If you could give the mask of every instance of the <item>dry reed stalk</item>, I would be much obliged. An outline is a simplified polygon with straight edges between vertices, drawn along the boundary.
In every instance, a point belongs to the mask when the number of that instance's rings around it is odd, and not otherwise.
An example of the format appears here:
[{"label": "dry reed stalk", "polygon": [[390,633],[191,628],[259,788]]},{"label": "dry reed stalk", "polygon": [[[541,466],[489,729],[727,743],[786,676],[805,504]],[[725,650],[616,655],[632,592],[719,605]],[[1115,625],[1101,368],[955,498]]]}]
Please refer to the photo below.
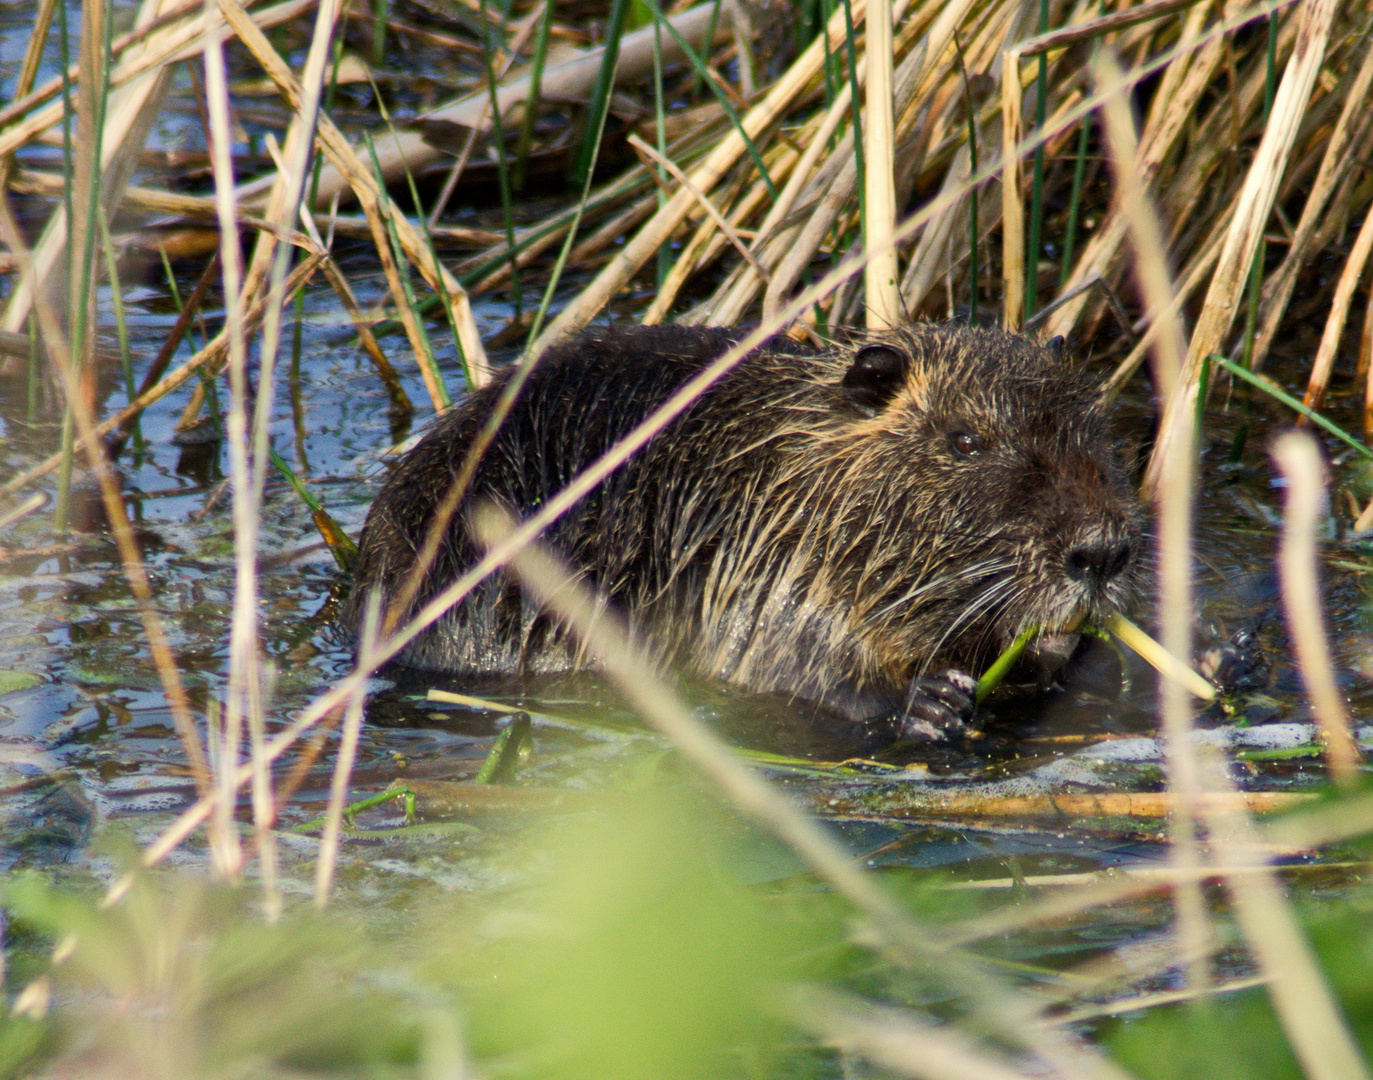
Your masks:
[{"label": "dry reed stalk", "polygon": [[1014,47],[1006,51],[1002,69],[1002,149],[1003,159],[1001,209],[1002,225],[1002,274],[1003,288],[1002,325],[1009,330],[1019,330],[1024,315],[1025,253],[1025,216],[1019,155],[1015,150],[1022,138],[1022,110],[1023,88],[1020,75],[1020,51]]},{"label": "dry reed stalk", "polygon": [[[1163,231],[1140,178],[1137,141],[1124,90],[1124,76],[1109,49],[1102,48],[1097,57],[1096,82],[1104,88],[1118,88],[1102,108],[1121,208],[1135,248],[1135,271],[1151,320],[1163,321],[1173,306],[1174,291],[1167,267]],[[1189,657],[1192,650],[1192,511],[1195,447],[1194,416],[1189,415],[1174,441],[1161,473],[1157,490],[1159,558],[1159,609],[1163,648],[1175,658]],[[1183,876],[1200,866],[1195,819],[1202,790],[1192,737],[1192,708],[1185,689],[1175,679],[1162,679],[1159,687],[1170,792],[1178,804],[1171,822],[1171,860]],[[1194,988],[1210,982],[1208,961],[1213,939],[1201,890],[1194,882],[1175,891],[1179,942]],[[1156,384],[1164,397],[1176,392],[1186,348],[1186,336],[1176,312],[1158,334],[1153,352]]]},{"label": "dry reed stalk", "polygon": [[[1137,158],[1141,184],[1151,186],[1163,162],[1183,133],[1204,95],[1208,93],[1224,57],[1224,43],[1214,31],[1203,39],[1207,7],[1200,3],[1191,9],[1182,29],[1181,38],[1165,68],[1141,133]],[[1088,280],[1107,277],[1126,234],[1126,222],[1115,207],[1085,245],[1063,289],[1065,294]],[[1043,329],[1049,336],[1071,334],[1089,300],[1085,293],[1055,311]]]},{"label": "dry reed stalk", "polygon": [[[865,156],[864,244],[870,249],[894,235],[897,214],[893,69],[892,0],[870,0],[869,18],[865,21],[866,39],[864,54],[867,63],[866,106],[863,129]],[[891,244],[869,258],[865,267],[866,322],[869,329],[895,328],[905,319],[898,284],[899,270],[897,248]]]},{"label": "dry reed stalk", "polygon": [[1203,360],[1221,349],[1235,315],[1286,164],[1324,58],[1325,47],[1337,7],[1335,0],[1310,0],[1299,9],[1295,45],[1273,102],[1272,110],[1261,141],[1237,199],[1229,231],[1192,337],[1181,382],[1168,398],[1153,452],[1141,487],[1146,497],[1153,496],[1162,480],[1163,463],[1194,422]]},{"label": "dry reed stalk", "polygon": [[[354,194],[365,209],[372,207],[392,225],[406,254],[436,293],[447,298],[450,314],[463,354],[462,360],[469,382],[474,386],[484,385],[490,378],[489,366],[466,292],[433,252],[421,234],[392,201],[371,170],[362,163],[347,140],[326,114],[319,113],[316,138],[333,168],[346,177]],[[303,95],[300,85],[275,50],[236,0],[218,0],[220,10],[241,40],[285,97],[292,109],[299,111],[302,107]],[[378,251],[381,256],[382,246],[378,240]]]},{"label": "dry reed stalk", "polygon": [[[1216,856],[1232,866],[1260,867],[1265,872],[1231,875],[1226,879],[1235,917],[1249,950],[1267,980],[1268,994],[1304,1075],[1315,1080],[1367,1080],[1369,1073],[1359,1046],[1349,1030],[1339,1004],[1268,861],[1268,855],[1251,820],[1244,812],[1210,813],[1206,821],[1216,846]],[[1208,780],[1218,789],[1233,789],[1221,762],[1211,761]]]},{"label": "dry reed stalk", "polygon": [[[583,328],[675,230],[695,203],[688,191],[682,190],[664,205],[595,278],[585,290],[567,306],[530,347],[533,354],[541,351],[553,342]],[[749,138],[754,138],[781,119],[785,112],[819,74],[825,58],[826,42],[832,51],[845,39],[844,10],[836,10],[824,31],[774,85],[760,103],[748,111],[741,122]],[[693,185],[707,194],[746,150],[740,132],[731,129],[702,163],[690,174]],[[866,10],[865,0],[851,0],[854,23],[862,19]]]},{"label": "dry reed stalk", "polygon": [[[253,282],[246,291],[236,224],[237,210],[231,153],[232,135],[227,70],[220,28],[223,24],[210,0],[205,0],[206,45],[204,51],[206,109],[209,122],[207,137],[220,230],[219,262],[222,269],[226,319],[224,329],[231,397],[226,423],[232,483],[236,581],[235,598],[231,615],[229,689],[211,737],[217,739],[215,757],[218,804],[208,832],[213,867],[220,876],[235,880],[243,870],[244,856],[233,814],[237,798],[235,772],[239,762],[244,713],[261,708],[258,665],[256,652],[255,551],[249,551],[246,566],[251,579],[245,594],[242,579],[245,560],[239,556],[244,527],[253,536],[255,508],[251,499],[248,462],[245,303],[257,290]],[[245,601],[254,605],[245,613],[242,609]],[[255,787],[258,772],[252,769]]]},{"label": "dry reed stalk", "polygon": [[[1181,812],[1205,810],[1224,812],[1243,810],[1253,813],[1277,812],[1301,806],[1312,798],[1310,794],[1287,792],[1208,792],[1189,798],[1175,792],[1145,792],[1067,793],[1015,796],[990,796],[983,793],[925,789],[910,791],[882,804],[883,821],[955,816],[980,819],[997,818],[1040,818],[1086,820],[1105,818],[1157,819],[1175,817]],[[827,789],[816,794],[816,811],[834,816],[871,816],[871,799],[867,794],[850,800]],[[1199,859],[1194,864],[1169,866],[1174,880],[1193,886],[1215,870],[1204,870]]]},{"label": "dry reed stalk", "polygon": [[1314,240],[1318,225],[1340,181],[1345,178],[1357,152],[1360,133],[1373,125],[1373,116],[1367,108],[1370,87],[1373,83],[1373,49],[1366,49],[1362,62],[1348,87],[1340,115],[1326,145],[1317,175],[1304,202],[1302,212],[1282,263],[1264,282],[1262,322],[1254,343],[1251,367],[1257,370],[1267,356],[1296,284],[1298,274],[1315,252]]},{"label": "dry reed stalk", "polygon": [[1325,496],[1324,468],[1315,442],[1307,433],[1287,432],[1274,443],[1270,451],[1286,478],[1284,525],[1279,557],[1284,608],[1302,677],[1323,734],[1326,760],[1335,783],[1347,788],[1358,780],[1360,757],[1343,701],[1336,683],[1320,607],[1321,592],[1317,574],[1316,532]]},{"label": "dry reed stalk", "polygon": [[[1338,280],[1320,344],[1310,372],[1303,402],[1310,409],[1319,410],[1323,404],[1329,378],[1332,371],[1355,291],[1362,277],[1370,252],[1373,248],[1373,213],[1367,213]],[[1306,419],[1300,417],[1299,424]]]}]

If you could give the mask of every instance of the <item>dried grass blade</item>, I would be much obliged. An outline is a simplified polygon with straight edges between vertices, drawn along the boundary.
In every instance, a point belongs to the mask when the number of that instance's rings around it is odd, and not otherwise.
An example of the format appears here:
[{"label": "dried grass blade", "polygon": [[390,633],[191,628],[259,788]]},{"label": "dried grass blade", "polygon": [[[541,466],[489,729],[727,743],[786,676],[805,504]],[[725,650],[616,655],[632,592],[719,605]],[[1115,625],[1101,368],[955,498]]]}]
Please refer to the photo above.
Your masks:
[{"label": "dried grass blade", "polygon": [[1002,75],[1002,148],[1003,160],[1002,179],[1002,221],[1003,243],[1002,255],[1003,297],[1002,323],[1006,329],[1014,330],[1020,328],[1024,306],[1025,260],[1025,218],[1020,161],[1016,148],[1022,137],[1021,106],[1024,94],[1019,69],[1021,56],[1017,47],[1004,54]]}]

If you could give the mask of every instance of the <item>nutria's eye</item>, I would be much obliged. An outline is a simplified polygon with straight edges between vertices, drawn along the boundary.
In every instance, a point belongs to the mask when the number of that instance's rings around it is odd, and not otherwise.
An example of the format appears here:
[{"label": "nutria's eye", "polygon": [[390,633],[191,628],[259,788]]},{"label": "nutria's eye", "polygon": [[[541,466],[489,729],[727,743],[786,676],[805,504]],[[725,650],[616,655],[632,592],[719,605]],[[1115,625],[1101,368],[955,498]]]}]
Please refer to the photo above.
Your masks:
[{"label": "nutria's eye", "polygon": [[950,433],[949,440],[951,447],[958,456],[966,458],[976,458],[984,448],[983,440],[975,434],[960,430]]},{"label": "nutria's eye", "polygon": [[874,416],[890,401],[905,380],[909,364],[909,357],[897,348],[883,344],[872,344],[859,349],[852,364],[842,379],[842,389],[851,403],[867,416]]}]

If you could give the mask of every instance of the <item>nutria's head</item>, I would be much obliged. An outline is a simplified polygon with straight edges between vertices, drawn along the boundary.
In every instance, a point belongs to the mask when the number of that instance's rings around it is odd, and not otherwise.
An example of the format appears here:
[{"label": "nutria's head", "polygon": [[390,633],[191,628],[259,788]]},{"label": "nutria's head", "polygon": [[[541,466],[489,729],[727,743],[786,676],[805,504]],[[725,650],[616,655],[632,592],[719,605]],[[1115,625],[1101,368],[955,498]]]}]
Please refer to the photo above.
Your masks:
[{"label": "nutria's head", "polygon": [[1074,368],[1059,340],[1044,345],[999,330],[920,326],[879,335],[866,334],[843,347],[844,374],[832,391],[834,425],[808,449],[828,461],[825,501],[832,557],[854,609],[850,625],[866,640],[889,679],[948,662],[974,671],[1030,626],[1047,635],[1072,633],[1084,624],[1100,624],[1130,601],[1142,578],[1144,549],[1140,511],[1114,450],[1097,383]]}]

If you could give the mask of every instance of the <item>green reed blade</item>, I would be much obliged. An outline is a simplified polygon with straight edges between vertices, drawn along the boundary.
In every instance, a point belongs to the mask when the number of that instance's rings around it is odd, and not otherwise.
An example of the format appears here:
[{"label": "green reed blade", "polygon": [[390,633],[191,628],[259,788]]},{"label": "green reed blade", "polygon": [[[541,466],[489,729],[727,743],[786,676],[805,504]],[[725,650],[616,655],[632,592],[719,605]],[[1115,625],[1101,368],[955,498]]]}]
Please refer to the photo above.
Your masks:
[{"label": "green reed blade", "polygon": [[590,102],[582,141],[574,167],[572,178],[574,183],[584,183],[590,178],[599,149],[599,140],[604,128],[604,114],[608,111],[623,30],[631,0],[613,0],[608,22],[600,69]]},{"label": "green reed blade", "polygon": [[545,0],[543,13],[537,33],[530,73],[529,91],[525,100],[515,164],[513,186],[516,191],[523,192],[540,100],[541,82],[546,61],[550,33],[555,7],[554,0]]},{"label": "green reed blade", "polygon": [[[504,124],[498,97],[497,83],[490,42],[491,30],[487,10],[487,0],[480,0],[482,52],[491,106],[494,145],[497,152],[498,182],[504,223],[508,246],[514,246],[514,211],[504,132]],[[510,278],[514,322],[519,323],[522,315],[522,296],[517,262],[512,262]],[[423,220],[424,216],[417,201],[416,210]]]},{"label": "green reed blade", "polygon": [[845,19],[846,46],[851,99],[853,145],[856,173],[856,182],[859,199],[860,231],[866,228],[866,194],[864,144],[861,119],[861,104],[863,99],[858,80],[856,42],[856,33],[852,15],[851,0],[841,0]]},{"label": "green reed blade", "polygon": [[[701,57],[663,13],[658,0],[641,0],[654,17],[671,35],[689,62],[709,87],[742,140],[764,184],[774,200],[778,195],[778,191],[765,164],[761,153],[755,141],[747,133],[740,117],[727,96],[711,75]],[[707,46],[711,43],[708,37]]]},{"label": "green reed blade", "polygon": [[1300,400],[1289,394],[1267,377],[1249,370],[1223,356],[1214,353],[1209,359],[1233,375],[1277,400],[1324,430],[1367,459],[1373,460],[1373,450],[1319,413],[1307,406]]},{"label": "green reed blade", "polygon": [[[969,295],[969,323],[975,325],[977,321],[977,304],[979,289],[979,265],[978,258],[979,236],[979,218],[978,189],[974,185],[969,191],[970,242],[969,247],[970,280]],[[973,99],[967,74],[966,61],[959,36],[956,32],[953,37],[965,96],[970,164],[970,175],[975,175],[978,170],[976,105]]]}]

